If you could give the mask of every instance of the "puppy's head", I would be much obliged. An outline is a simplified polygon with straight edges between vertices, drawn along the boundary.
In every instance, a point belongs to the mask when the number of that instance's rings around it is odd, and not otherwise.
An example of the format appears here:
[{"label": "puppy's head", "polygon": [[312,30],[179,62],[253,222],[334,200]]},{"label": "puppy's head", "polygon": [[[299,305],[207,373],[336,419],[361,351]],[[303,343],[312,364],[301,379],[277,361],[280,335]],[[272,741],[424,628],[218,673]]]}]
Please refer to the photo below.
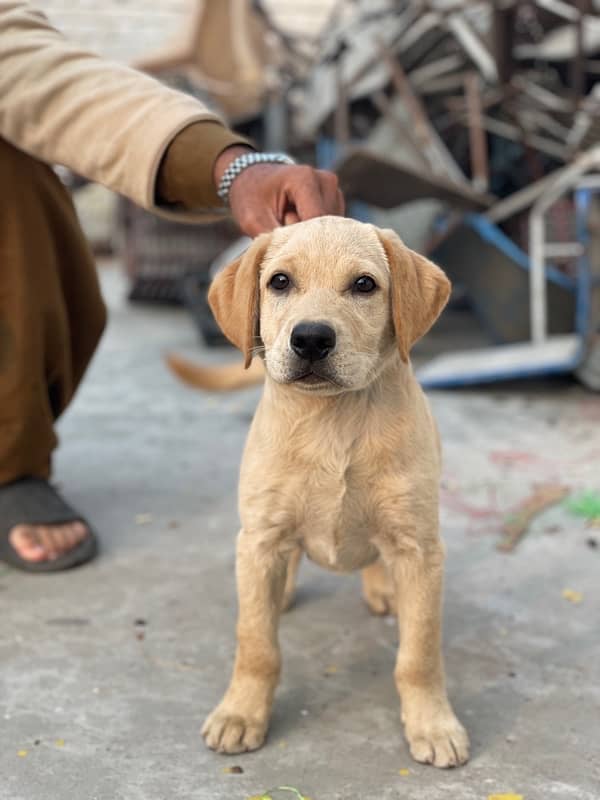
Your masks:
[{"label": "puppy's head", "polygon": [[444,273],[427,259],[408,249],[393,231],[337,217],[322,217],[276,230],[258,237],[246,252],[216,277],[209,292],[209,303],[225,335],[244,353],[247,367],[256,353],[264,357],[267,372],[277,383],[292,384],[301,391],[331,394],[364,388],[376,377],[386,362],[398,350],[403,361],[408,362],[411,346],[428,331],[448,300],[450,284]]}]

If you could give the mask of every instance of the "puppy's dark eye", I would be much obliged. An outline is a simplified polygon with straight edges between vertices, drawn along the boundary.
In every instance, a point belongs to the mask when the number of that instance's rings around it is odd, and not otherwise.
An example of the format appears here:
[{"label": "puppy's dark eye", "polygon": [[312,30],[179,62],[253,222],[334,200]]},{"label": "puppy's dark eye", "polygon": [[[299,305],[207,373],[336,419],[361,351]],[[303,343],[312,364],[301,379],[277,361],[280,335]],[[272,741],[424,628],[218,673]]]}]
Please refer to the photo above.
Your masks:
[{"label": "puppy's dark eye", "polygon": [[287,289],[290,285],[290,278],[286,274],[282,273],[277,273],[270,278],[269,285],[270,287],[278,291],[282,291]]},{"label": "puppy's dark eye", "polygon": [[372,293],[377,287],[374,279],[369,276],[365,275],[360,277],[356,279],[352,287],[353,293],[361,293],[365,294]]}]

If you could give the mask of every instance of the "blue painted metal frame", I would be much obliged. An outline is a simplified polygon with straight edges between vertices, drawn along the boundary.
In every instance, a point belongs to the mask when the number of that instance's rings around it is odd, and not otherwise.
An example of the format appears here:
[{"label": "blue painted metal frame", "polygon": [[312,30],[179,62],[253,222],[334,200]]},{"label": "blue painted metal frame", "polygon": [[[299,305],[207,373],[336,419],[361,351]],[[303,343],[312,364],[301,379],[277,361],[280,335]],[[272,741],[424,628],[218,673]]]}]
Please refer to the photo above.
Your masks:
[{"label": "blue painted metal frame", "polygon": [[[531,270],[528,255],[522,250],[492,222],[482,215],[467,213],[464,218],[466,223],[476,231],[480,236],[503,252],[520,267],[527,271]],[[547,265],[546,274],[549,280],[566,289],[574,291],[576,287],[576,281],[570,278],[552,265]]]},{"label": "blue painted metal frame", "polygon": [[[461,217],[461,223],[475,231],[479,237],[503,253],[516,266],[526,272],[530,271],[530,263],[527,254],[516,245],[499,227],[482,215],[468,211]],[[486,314],[475,301],[471,298],[471,308],[472,312],[490,341],[492,346],[502,346],[506,343],[498,338],[497,332],[490,325]],[[554,266],[549,265],[545,273],[549,281],[574,294],[576,281],[563,273]],[[435,229],[438,234],[442,235],[448,230],[447,217],[443,216],[436,222]],[[435,248],[430,256],[435,262],[436,254]]]},{"label": "blue painted metal frame", "polygon": [[[462,375],[452,379],[426,380],[421,381],[423,388],[435,389],[466,386],[484,382],[491,383],[495,381],[557,375],[572,372],[581,362],[585,355],[590,323],[591,291],[598,281],[592,279],[588,251],[590,240],[589,228],[587,222],[593,193],[600,193],[599,189],[581,188],[574,191],[576,232],[578,241],[582,246],[582,252],[577,261],[577,273],[575,279],[571,279],[551,266],[547,266],[546,273],[550,279],[570,290],[575,292],[575,333],[579,336],[580,344],[573,358],[550,367],[546,366],[508,369],[493,375],[487,375],[483,381],[481,375],[473,374],[468,376]],[[523,269],[530,270],[529,260],[525,253],[521,250],[492,223],[480,215],[466,214],[466,221],[483,237],[501,249]]]}]

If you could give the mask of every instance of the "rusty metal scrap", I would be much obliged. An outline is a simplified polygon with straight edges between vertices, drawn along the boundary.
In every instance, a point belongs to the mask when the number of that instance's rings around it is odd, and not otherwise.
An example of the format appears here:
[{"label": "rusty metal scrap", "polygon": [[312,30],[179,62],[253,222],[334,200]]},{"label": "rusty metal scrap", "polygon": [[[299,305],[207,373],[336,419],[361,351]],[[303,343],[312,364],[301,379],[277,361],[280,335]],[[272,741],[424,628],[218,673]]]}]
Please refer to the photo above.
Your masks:
[{"label": "rusty metal scrap", "polygon": [[[522,212],[530,195],[526,187],[542,180],[597,143],[600,132],[600,96],[596,87],[600,70],[600,3],[595,0],[505,0],[501,3],[489,0],[340,0],[337,21],[328,26],[316,48],[318,54],[306,80],[299,82],[293,129],[296,140],[305,143],[322,137],[339,139],[338,159],[342,172],[359,199],[372,201],[372,184],[366,168],[371,132],[378,126],[388,124],[402,153],[413,152],[412,163],[406,163],[405,186],[386,188],[379,205],[386,206],[397,196],[399,204],[408,202],[411,187],[417,198],[430,193],[451,207],[488,209],[495,196],[500,208],[496,218],[504,218],[512,207]],[[394,152],[374,152],[369,155],[379,161],[399,162]],[[361,144],[360,158],[353,158],[353,142]]]}]

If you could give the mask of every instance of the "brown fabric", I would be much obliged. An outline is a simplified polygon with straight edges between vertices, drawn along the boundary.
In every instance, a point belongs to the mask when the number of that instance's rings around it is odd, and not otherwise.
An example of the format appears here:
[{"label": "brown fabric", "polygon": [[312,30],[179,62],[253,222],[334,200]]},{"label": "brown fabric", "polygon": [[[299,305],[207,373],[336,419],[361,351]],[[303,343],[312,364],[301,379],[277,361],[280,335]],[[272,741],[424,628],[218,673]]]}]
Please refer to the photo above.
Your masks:
[{"label": "brown fabric", "polygon": [[53,423],[70,401],[83,375],[104,327],[106,315],[100,292],[92,255],[81,230],[69,195],[51,169],[28,156],[0,138],[0,484],[25,476],[49,477],[51,452],[57,444]]},{"label": "brown fabric", "polygon": [[157,204],[178,204],[191,211],[223,205],[213,183],[213,167],[218,156],[227,148],[234,145],[242,145],[251,146],[248,140],[233,133],[217,122],[206,121],[192,124],[179,133],[168,147],[159,171],[157,186]]},{"label": "brown fabric", "polygon": [[[122,65],[110,62],[86,51],[76,44],[69,41],[50,25],[44,15],[22,0],[0,0],[0,137],[45,162],[62,164],[91,180],[101,183],[126,196],[145,208],[160,212],[154,205],[158,169],[166,149],[180,131],[201,120],[218,121],[218,117],[195,98],[164,86],[154,79]],[[190,221],[201,222],[220,218],[219,209],[204,208],[201,215],[187,215]],[[180,211],[177,218],[186,219],[186,214]]]}]

